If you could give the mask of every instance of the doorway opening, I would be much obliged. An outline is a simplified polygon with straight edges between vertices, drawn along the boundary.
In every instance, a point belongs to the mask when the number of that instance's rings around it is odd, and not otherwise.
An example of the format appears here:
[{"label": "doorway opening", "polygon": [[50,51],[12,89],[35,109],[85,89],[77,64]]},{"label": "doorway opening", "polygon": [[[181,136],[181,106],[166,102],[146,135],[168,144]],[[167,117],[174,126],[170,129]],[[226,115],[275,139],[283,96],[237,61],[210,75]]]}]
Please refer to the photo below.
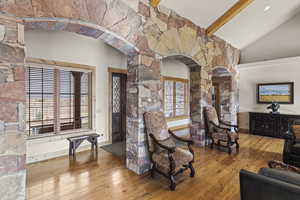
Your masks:
[{"label": "doorway opening", "polygon": [[213,70],[212,83],[212,104],[216,109],[217,112],[220,119],[226,122],[231,122],[231,109],[232,111],[231,104],[231,98],[232,92],[231,94],[232,88],[231,90],[232,84],[232,77],[230,73],[224,68],[217,68]]},{"label": "doorway opening", "polygon": [[123,159],[126,159],[126,103],[127,96],[126,95],[127,75],[125,72],[109,72],[110,79],[109,77],[110,83],[110,96],[109,100],[111,109],[110,110],[110,131],[111,129],[110,140],[111,144],[104,146],[103,149]]}]

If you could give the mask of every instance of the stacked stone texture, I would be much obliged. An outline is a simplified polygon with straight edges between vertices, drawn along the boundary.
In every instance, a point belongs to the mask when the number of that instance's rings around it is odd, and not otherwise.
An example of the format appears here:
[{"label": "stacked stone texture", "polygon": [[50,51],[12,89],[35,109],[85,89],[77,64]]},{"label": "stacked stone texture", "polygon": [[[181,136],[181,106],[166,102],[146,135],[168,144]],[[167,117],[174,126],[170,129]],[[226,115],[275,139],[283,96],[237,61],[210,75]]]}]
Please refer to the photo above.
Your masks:
[{"label": "stacked stone texture", "polygon": [[[196,25],[189,20],[180,16],[173,11],[161,6],[156,9],[150,8],[148,1],[128,0],[55,0],[51,1],[35,0],[24,0],[20,1],[5,1],[0,4],[0,11],[24,19],[24,24],[27,29],[58,30],[68,31],[104,40],[108,44],[128,55],[127,120],[127,167],[139,174],[146,172],[150,167],[143,121],[143,112],[150,111],[162,110],[162,85],[160,79],[161,60],[171,56],[187,64],[191,70],[191,92],[190,107],[192,123],[192,136],[198,146],[205,145],[204,127],[202,110],[204,106],[211,105],[212,69],[216,66],[222,66],[228,69],[233,75],[233,83],[231,89],[234,94],[231,103],[237,103],[237,79],[236,66],[239,60],[239,50],[217,37],[208,37],[204,29]],[[20,27],[13,21],[7,21],[1,14],[0,21],[0,62],[3,63],[0,69],[0,84],[4,86],[0,88],[1,103],[0,130],[11,126],[14,132],[21,132],[21,138],[24,134],[24,119],[23,111],[25,101],[24,72],[22,65],[24,54],[23,43],[17,40],[22,40]],[[10,145],[11,151],[17,151],[16,142]],[[20,155],[24,157],[25,147]],[[232,109],[233,116],[237,111]],[[13,166],[6,162],[5,166]],[[19,159],[23,164],[25,159]],[[22,167],[16,171],[22,171]],[[6,137],[1,136],[1,140]]]},{"label": "stacked stone texture", "polygon": [[15,18],[0,13],[0,199],[25,199],[25,181],[26,175],[25,166],[26,144],[25,146],[24,123],[25,117],[24,113],[25,99],[25,91],[24,48],[24,27],[21,22]]}]

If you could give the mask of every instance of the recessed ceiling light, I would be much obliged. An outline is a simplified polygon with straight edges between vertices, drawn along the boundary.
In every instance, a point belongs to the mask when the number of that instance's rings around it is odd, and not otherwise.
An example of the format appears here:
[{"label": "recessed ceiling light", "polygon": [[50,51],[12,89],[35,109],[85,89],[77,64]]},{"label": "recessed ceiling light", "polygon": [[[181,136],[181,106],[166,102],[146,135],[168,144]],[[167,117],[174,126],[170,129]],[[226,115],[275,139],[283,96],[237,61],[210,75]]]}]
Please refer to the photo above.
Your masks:
[{"label": "recessed ceiling light", "polygon": [[264,9],[265,12],[269,10],[271,7],[272,6],[266,6]]}]

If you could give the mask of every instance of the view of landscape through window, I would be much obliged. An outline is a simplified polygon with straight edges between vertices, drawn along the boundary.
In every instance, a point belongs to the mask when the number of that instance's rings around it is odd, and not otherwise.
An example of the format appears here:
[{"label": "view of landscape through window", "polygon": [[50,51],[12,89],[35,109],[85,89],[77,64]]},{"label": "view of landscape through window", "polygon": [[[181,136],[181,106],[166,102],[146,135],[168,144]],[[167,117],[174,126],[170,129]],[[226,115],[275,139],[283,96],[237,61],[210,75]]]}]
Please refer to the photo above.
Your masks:
[{"label": "view of landscape through window", "polygon": [[168,78],[164,80],[164,108],[165,116],[169,118],[187,115],[187,101],[186,97],[187,93],[187,89],[188,85],[186,80],[172,80],[172,78]]},{"label": "view of landscape through window", "polygon": [[[81,128],[89,128],[89,73],[85,72],[76,72],[63,70],[33,67],[29,67],[27,71],[26,92],[27,90],[26,101],[27,108],[26,111],[26,129],[30,136],[48,133],[54,133],[59,131]],[[74,102],[79,99],[79,104]],[[79,77],[75,80],[75,76]]]}]

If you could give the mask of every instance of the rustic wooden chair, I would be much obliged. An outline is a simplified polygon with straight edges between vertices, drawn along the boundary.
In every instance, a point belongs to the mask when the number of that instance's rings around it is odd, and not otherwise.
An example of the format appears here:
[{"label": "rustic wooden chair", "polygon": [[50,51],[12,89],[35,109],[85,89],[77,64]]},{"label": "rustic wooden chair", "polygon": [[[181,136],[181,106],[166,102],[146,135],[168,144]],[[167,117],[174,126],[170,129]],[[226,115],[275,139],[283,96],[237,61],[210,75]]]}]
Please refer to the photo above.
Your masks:
[{"label": "rustic wooden chair", "polygon": [[[151,176],[153,176],[155,171],[157,172],[170,180],[170,189],[174,191],[176,187],[176,183],[175,176],[183,172],[187,169],[190,169],[190,177],[194,177],[195,171],[192,164],[194,161],[194,153],[191,147],[193,141],[188,139],[182,138],[175,135],[172,131],[168,130],[166,120],[163,112],[146,112],[144,115],[146,130],[148,138],[148,145],[150,154],[150,158],[152,163]],[[188,150],[177,146],[176,145],[173,139],[186,143],[188,147]]]},{"label": "rustic wooden chair", "polygon": [[205,127],[207,136],[211,139],[211,148],[213,148],[215,144],[219,146],[225,147],[228,148],[228,153],[231,154],[232,150],[232,148],[236,147],[237,151],[239,149],[239,145],[238,141],[239,137],[238,132],[238,127],[237,125],[233,125],[220,121],[215,108],[211,106],[204,108]]}]

